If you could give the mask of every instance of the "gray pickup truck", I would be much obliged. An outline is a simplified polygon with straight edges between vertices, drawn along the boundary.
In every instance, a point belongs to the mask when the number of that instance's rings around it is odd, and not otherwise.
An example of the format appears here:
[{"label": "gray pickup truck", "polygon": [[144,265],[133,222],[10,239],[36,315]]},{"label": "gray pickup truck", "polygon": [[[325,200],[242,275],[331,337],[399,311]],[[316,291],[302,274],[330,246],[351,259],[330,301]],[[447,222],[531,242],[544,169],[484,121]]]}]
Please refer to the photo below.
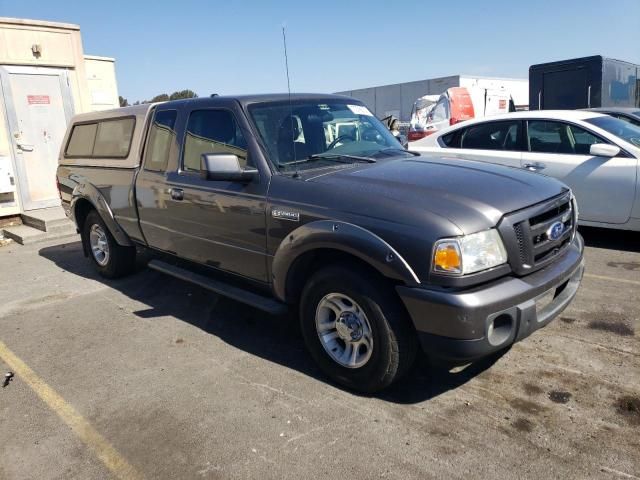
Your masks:
[{"label": "gray pickup truck", "polygon": [[274,314],[297,312],[305,344],[321,369],[334,381],[358,391],[373,392],[387,386],[410,368],[420,345],[429,356],[467,363],[512,345],[551,321],[572,301],[583,275],[583,240],[576,230],[578,210],[570,190],[563,183],[535,173],[472,161],[424,156],[405,150],[364,105],[354,99],[330,95],[294,94],[204,98],[145,105],[79,115],[72,119],[61,149],[57,179],[64,208],[81,233],[85,253],[103,276],[116,277],[133,272],[137,252],[144,248],[152,255],[147,266]]}]

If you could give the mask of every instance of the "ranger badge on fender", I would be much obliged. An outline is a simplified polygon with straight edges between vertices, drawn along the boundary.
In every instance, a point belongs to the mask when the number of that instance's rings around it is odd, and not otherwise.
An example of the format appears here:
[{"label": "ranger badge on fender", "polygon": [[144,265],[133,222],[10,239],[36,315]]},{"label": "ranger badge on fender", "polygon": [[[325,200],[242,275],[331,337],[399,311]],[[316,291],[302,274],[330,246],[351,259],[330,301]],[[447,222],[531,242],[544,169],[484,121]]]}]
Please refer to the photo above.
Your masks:
[{"label": "ranger badge on fender", "polygon": [[299,212],[296,212],[279,208],[272,208],[271,214],[273,218],[275,218],[292,221],[296,222],[300,222],[300,216]]}]

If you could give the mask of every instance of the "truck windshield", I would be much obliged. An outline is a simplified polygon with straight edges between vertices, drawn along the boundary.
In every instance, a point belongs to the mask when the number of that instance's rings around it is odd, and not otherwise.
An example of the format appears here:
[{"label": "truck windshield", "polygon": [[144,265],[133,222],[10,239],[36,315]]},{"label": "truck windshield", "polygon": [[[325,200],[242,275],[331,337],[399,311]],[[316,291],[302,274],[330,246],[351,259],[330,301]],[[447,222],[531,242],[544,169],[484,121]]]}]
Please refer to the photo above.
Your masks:
[{"label": "truck windshield", "polygon": [[[341,163],[360,163],[364,161],[373,161],[384,150],[402,155],[402,146],[389,131],[365,106],[355,103],[324,102],[315,100],[305,101],[296,100],[290,104],[286,102],[259,104],[249,107],[250,116],[258,131],[268,152],[271,161],[279,171],[284,172],[324,167]],[[380,157],[389,155],[385,152]]]},{"label": "truck windshield", "polygon": [[637,147],[640,147],[640,127],[613,117],[606,115],[608,116],[601,116],[595,117],[585,120],[585,121],[594,125],[628,142]]}]

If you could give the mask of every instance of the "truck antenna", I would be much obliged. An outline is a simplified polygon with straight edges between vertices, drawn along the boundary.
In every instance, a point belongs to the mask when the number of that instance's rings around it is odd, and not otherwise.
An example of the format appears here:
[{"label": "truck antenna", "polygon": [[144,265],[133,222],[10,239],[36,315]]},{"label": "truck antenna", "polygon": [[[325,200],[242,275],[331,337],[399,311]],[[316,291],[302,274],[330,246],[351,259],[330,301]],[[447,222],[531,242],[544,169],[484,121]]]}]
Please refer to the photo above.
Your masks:
[{"label": "truck antenna", "polygon": [[291,130],[293,154],[293,162],[295,166],[295,170],[293,176],[294,178],[298,178],[299,176],[297,164],[297,158],[295,144],[295,131],[293,123],[294,122],[292,105],[291,98],[290,78],[289,73],[288,62],[287,47],[285,26],[283,23],[282,28],[283,41],[284,49],[285,65],[287,81],[288,100],[289,106],[289,117],[291,124]]}]

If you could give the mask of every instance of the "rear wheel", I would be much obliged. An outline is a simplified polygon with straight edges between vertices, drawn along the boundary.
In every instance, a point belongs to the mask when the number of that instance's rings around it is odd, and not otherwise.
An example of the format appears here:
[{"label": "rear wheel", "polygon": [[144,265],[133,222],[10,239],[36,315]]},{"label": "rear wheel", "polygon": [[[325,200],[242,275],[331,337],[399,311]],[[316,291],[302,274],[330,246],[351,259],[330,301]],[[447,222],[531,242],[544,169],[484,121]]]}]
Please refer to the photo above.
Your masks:
[{"label": "rear wheel", "polygon": [[115,278],[123,276],[132,272],[135,268],[135,247],[122,246],[117,243],[100,216],[94,209],[88,214],[83,227],[82,240],[86,251],[100,274],[108,278]]},{"label": "rear wheel", "polygon": [[303,290],[300,311],[301,328],[307,348],[322,370],[336,382],[355,390],[371,393],[386,387],[406,372],[414,361],[417,348],[417,339],[404,309],[391,286],[383,279],[358,268],[331,266],[321,270],[312,276]]}]

